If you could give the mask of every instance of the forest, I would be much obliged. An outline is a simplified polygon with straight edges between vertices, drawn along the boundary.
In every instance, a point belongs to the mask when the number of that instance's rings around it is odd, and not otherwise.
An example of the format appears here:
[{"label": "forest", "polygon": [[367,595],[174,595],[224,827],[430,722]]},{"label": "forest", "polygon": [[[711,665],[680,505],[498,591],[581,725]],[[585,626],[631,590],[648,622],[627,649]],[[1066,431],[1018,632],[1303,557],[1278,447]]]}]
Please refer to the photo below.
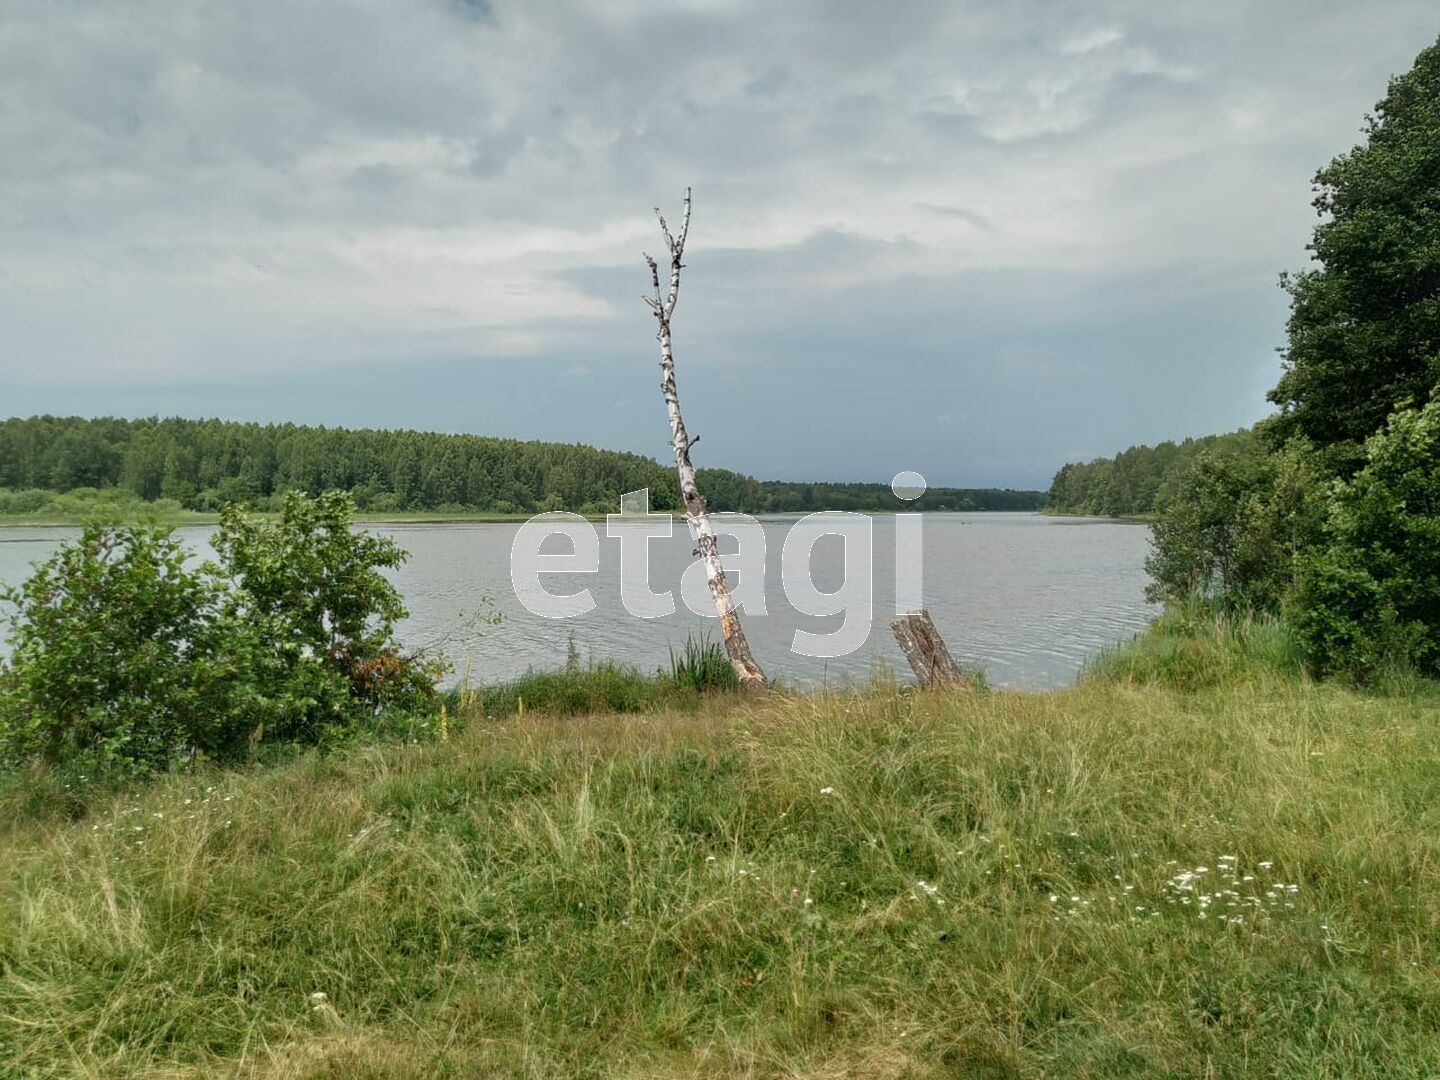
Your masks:
[{"label": "forest", "polygon": [[1052,513],[1124,517],[1148,517],[1154,513],[1168,485],[1184,473],[1203,451],[1243,441],[1251,436],[1247,430],[1232,433],[1191,438],[1178,442],[1168,440],[1153,446],[1137,444],[1112,457],[1064,464],[1056,473],[1048,493],[1046,508]]},{"label": "forest", "polygon": [[[620,494],[648,486],[654,510],[677,510],[680,504],[674,468],[641,455],[570,444],[469,435],[169,418],[127,419],[41,416],[0,421],[0,512],[38,512],[51,493],[110,488],[147,501],[168,500],[188,510],[212,512],[231,502],[272,509],[288,489],[315,495],[332,490],[349,491],[360,510],[372,512],[434,511],[521,514],[560,509],[596,515],[617,511]],[[1036,510],[1044,504],[1043,492],[1002,489],[932,488],[913,503],[903,503],[885,484],[764,481],[726,469],[699,469],[700,487],[713,509],[746,513],[839,510]]]}]

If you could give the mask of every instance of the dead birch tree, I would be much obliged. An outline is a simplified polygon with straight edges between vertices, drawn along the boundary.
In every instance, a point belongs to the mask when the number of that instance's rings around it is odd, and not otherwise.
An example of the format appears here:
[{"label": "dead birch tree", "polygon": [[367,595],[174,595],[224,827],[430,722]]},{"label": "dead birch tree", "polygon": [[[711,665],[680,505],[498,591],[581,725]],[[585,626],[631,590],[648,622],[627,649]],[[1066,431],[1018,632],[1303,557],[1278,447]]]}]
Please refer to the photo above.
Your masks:
[{"label": "dead birch tree", "polygon": [[768,688],[767,678],[749,648],[719,555],[718,544],[705,501],[698,489],[689,450],[699,439],[688,435],[678,400],[673,353],[671,320],[678,300],[684,251],[691,217],[691,192],[687,187],[684,199],[683,219],[678,234],[673,234],[658,206],[655,211],[670,257],[668,290],[663,293],[659,265],[647,252],[644,256],[651,272],[653,294],[644,298],[657,320],[660,351],[661,388],[666,405],[681,494],[687,519],[695,545],[695,554],[703,560],[710,590],[720,619],[724,643],[734,670],[743,689],[762,692]]}]

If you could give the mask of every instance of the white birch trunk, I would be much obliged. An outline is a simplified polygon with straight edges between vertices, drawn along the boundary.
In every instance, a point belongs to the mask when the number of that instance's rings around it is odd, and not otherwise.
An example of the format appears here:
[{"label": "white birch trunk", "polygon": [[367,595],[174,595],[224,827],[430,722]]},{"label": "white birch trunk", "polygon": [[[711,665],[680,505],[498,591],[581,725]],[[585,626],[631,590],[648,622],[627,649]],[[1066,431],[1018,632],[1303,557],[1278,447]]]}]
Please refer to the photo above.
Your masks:
[{"label": "white birch trunk", "polygon": [[660,350],[661,388],[665,400],[682,499],[697,554],[703,561],[710,590],[720,619],[724,643],[734,670],[743,689],[761,691],[768,689],[767,678],[752,654],[739,619],[720,558],[717,540],[704,498],[699,493],[689,450],[694,441],[687,433],[679,403],[676,384],[670,320],[678,300],[683,253],[691,217],[691,196],[688,187],[685,195],[683,220],[678,236],[672,235],[663,215],[655,209],[670,255],[669,290],[662,296],[659,266],[653,257],[645,255],[652,274],[653,295],[645,298],[657,320]]}]

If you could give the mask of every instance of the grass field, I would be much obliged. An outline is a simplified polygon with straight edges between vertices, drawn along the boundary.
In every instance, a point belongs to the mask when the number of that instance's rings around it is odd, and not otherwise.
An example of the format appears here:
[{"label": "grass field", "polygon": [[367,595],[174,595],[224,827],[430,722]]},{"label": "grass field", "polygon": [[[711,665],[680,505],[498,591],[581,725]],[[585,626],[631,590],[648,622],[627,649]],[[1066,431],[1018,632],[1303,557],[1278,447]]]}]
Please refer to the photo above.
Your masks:
[{"label": "grass field", "polygon": [[1423,685],[1369,696],[1298,679],[1270,634],[1249,627],[1194,646],[1246,654],[1200,686],[1166,676],[1188,664],[1157,639],[1104,659],[1078,688],[1049,694],[875,692],[751,701],[720,694],[704,708],[600,715],[473,717],[441,743],[360,747],[251,771],[169,776],[131,795],[97,796],[75,821],[13,784],[0,799],[0,1075],[352,1077],[507,1076],[782,1077],[1149,1076],[1418,1077],[1440,1075],[1440,701]]}]

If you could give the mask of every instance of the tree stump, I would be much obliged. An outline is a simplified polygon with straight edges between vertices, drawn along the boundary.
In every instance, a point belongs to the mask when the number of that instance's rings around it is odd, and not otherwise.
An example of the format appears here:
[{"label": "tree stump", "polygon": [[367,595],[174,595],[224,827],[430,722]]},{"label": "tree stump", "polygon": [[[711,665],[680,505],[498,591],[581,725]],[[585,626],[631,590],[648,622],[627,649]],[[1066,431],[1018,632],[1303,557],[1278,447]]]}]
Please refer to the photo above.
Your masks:
[{"label": "tree stump", "polygon": [[930,688],[964,689],[968,687],[967,680],[953,660],[927,609],[897,617],[891,624],[893,633],[921,685]]}]

